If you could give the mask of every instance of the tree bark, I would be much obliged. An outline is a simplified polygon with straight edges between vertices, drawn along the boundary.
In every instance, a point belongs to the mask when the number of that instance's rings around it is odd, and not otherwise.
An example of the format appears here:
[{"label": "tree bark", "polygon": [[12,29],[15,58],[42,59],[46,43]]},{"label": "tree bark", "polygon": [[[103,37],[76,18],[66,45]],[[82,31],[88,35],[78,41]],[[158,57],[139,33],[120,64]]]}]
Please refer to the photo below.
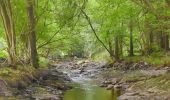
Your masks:
[{"label": "tree bark", "polygon": [[129,56],[134,56],[133,43],[133,31],[132,20],[131,18],[130,25],[130,47]]},{"label": "tree bark", "polygon": [[161,48],[167,51],[169,50],[169,35],[164,33],[163,32],[161,39]]},{"label": "tree bark", "polygon": [[118,36],[115,36],[115,60],[118,61],[119,59],[119,49]]},{"label": "tree bark", "polygon": [[34,0],[26,0],[27,6],[28,20],[29,32],[28,36],[28,40],[30,52],[30,57],[31,65],[36,68],[40,67],[39,66],[38,61],[38,57],[36,45],[36,36],[35,32],[36,34],[35,29],[35,22],[34,9],[33,4]]}]

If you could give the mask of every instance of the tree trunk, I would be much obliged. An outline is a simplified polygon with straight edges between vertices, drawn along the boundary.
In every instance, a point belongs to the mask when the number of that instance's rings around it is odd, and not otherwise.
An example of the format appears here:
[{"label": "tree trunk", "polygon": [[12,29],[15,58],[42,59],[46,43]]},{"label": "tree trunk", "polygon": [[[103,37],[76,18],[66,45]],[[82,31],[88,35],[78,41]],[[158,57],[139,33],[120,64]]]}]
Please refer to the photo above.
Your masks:
[{"label": "tree trunk", "polygon": [[134,56],[133,45],[133,33],[132,20],[130,23],[130,47],[129,56]]},{"label": "tree trunk", "polygon": [[161,39],[161,48],[167,51],[169,50],[169,35],[164,33],[163,32]]},{"label": "tree trunk", "polygon": [[119,59],[119,49],[118,36],[115,36],[115,60],[118,61]]},{"label": "tree trunk", "polygon": [[112,60],[114,57],[114,52],[112,51],[114,51],[112,47],[112,44],[109,38],[109,53]]},{"label": "tree trunk", "polygon": [[29,46],[30,52],[30,57],[31,65],[36,68],[40,67],[39,66],[38,61],[38,57],[36,45],[36,41],[35,26],[35,20],[34,13],[33,0],[26,0],[27,4],[28,19],[29,32],[28,39]]},{"label": "tree trunk", "polygon": [[133,45],[133,20],[132,9],[131,7],[130,12],[131,10],[130,15],[129,27],[130,33],[130,44],[129,47],[130,45],[129,56],[134,56]]},{"label": "tree trunk", "polygon": [[0,0],[0,14],[2,18],[4,29],[5,27],[6,38],[8,47],[7,49],[9,57],[8,58],[8,63],[13,66],[17,65],[16,64],[16,38],[14,24],[12,16],[12,12],[10,0]]}]

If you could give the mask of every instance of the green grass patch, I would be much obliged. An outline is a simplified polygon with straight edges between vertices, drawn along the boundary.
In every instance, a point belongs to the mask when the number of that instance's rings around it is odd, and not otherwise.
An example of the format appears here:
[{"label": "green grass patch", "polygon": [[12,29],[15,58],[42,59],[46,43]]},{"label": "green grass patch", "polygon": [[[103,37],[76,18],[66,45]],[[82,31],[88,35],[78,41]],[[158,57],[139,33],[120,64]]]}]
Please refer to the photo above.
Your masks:
[{"label": "green grass patch", "polygon": [[0,69],[0,78],[6,81],[10,86],[15,87],[20,87],[20,86],[22,87],[27,85],[30,81],[30,80],[34,78],[35,70],[33,67],[27,66],[28,67],[24,66],[26,67],[20,66],[19,65],[17,69],[14,69],[10,67],[4,67]]},{"label": "green grass patch", "polygon": [[170,73],[166,73],[168,74],[161,75],[153,78],[150,78],[144,81],[140,81],[136,82],[133,86],[133,89],[138,89],[141,88],[139,89],[149,90],[155,92],[159,92],[170,93],[170,80],[169,76],[170,78]]},{"label": "green grass patch", "polygon": [[8,55],[6,51],[2,49],[0,49],[0,58],[7,58]]},{"label": "green grass patch", "polygon": [[125,60],[129,62],[138,62],[143,61],[153,65],[159,66],[162,65],[170,65],[170,56],[135,56],[133,57],[126,57]]},{"label": "green grass patch", "polygon": [[39,57],[39,62],[40,68],[45,69],[47,68],[49,64],[49,60],[48,59],[43,57]]}]

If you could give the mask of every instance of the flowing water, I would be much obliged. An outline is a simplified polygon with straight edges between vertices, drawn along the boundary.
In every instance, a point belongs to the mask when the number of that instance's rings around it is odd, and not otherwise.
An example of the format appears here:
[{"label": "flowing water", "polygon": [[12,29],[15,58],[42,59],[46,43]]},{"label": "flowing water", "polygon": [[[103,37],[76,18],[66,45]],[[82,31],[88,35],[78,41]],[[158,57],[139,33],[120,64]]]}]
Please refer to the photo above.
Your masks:
[{"label": "flowing water", "polygon": [[90,79],[82,78],[84,77],[80,77],[76,79],[72,79],[77,83],[73,83],[72,85],[74,88],[70,90],[68,90],[64,95],[64,99],[62,100],[117,100],[118,96],[120,96],[121,91],[119,90],[107,90],[104,88],[102,88],[98,86],[100,82],[99,80]]},{"label": "flowing water", "polygon": [[[59,71],[63,72],[69,76],[73,81],[73,82],[68,84],[73,87],[73,89],[66,91],[64,94],[63,100],[117,100],[118,96],[120,96],[121,91],[119,90],[106,90],[105,88],[99,87],[100,82],[103,81],[98,78],[90,78],[91,76],[95,76],[95,75],[97,68],[94,67],[94,70],[93,68],[89,68],[84,74],[80,74],[79,71],[80,70],[70,70],[62,69]],[[30,99],[30,97],[32,98],[32,96],[29,97],[27,98],[21,96],[21,99],[19,99],[15,97],[0,97],[0,100],[34,100],[34,99]],[[39,89],[38,93],[41,92],[42,89]],[[34,98],[37,98],[35,95]],[[50,100],[52,99],[48,99],[46,100]],[[40,86],[35,87],[37,88]],[[35,99],[37,100],[39,100],[40,99]],[[22,99],[23,98],[25,99]]]},{"label": "flowing water", "polygon": [[117,100],[118,96],[120,95],[120,91],[116,90],[118,91],[114,90],[106,90],[103,88],[96,86],[91,85],[93,84],[87,84],[85,85],[75,85],[77,86],[73,89],[66,92],[64,96],[64,100]]}]

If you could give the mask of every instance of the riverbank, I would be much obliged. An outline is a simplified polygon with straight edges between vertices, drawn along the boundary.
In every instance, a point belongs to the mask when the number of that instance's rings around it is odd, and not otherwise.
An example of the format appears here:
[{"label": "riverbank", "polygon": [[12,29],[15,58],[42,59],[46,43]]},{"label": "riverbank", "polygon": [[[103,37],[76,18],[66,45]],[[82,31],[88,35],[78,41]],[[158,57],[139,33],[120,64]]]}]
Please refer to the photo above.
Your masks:
[{"label": "riverbank", "polygon": [[64,84],[71,81],[68,76],[62,73],[63,72],[59,72],[54,68],[51,67],[53,66],[48,65],[48,67],[38,68],[40,69],[34,69],[33,67],[27,66],[17,66],[17,68],[15,69],[8,67],[1,67],[0,70],[0,99],[5,99],[20,100],[24,99],[29,100],[39,99],[38,100],[46,99],[55,98],[55,100],[61,100],[62,96],[63,96],[63,92],[71,88]]},{"label": "riverbank", "polygon": [[162,67],[155,66],[146,62],[141,62],[143,61],[136,62],[122,61],[120,62],[115,62],[112,66],[108,66],[108,69],[100,76],[103,76],[104,81],[103,81],[101,86],[104,87],[106,87],[106,89],[121,89],[122,91],[122,95],[118,98],[121,100],[146,100],[155,99],[162,100],[166,100],[170,99],[170,75],[170,68],[168,65],[160,66]]}]

